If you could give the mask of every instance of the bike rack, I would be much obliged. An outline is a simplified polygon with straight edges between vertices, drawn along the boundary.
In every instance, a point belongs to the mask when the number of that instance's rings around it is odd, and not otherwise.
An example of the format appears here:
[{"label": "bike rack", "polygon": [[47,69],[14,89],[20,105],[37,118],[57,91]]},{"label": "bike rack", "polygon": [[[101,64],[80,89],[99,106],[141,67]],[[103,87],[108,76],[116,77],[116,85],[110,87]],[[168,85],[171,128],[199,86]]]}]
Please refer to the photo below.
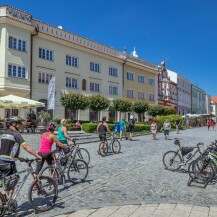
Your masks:
[{"label": "bike rack", "polygon": [[[190,188],[190,186],[204,188],[205,189],[206,188],[208,184],[212,183],[212,179],[213,180],[212,178],[210,181],[203,183],[204,182],[199,182],[195,181],[198,179],[195,175],[193,178],[191,177],[190,176],[187,184]],[[192,184],[193,183],[195,184]]]}]

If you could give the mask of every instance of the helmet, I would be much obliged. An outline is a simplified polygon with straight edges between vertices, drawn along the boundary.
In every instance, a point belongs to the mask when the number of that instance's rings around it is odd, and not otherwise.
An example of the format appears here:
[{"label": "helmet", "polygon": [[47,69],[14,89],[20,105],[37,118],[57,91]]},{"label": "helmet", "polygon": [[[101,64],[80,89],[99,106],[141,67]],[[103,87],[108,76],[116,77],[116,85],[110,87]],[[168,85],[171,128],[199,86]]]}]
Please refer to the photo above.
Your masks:
[{"label": "helmet", "polygon": [[50,122],[52,123],[49,123],[47,127],[49,131],[54,131],[56,128],[57,127],[55,122]]},{"label": "helmet", "polygon": [[6,124],[11,125],[13,123],[21,123],[21,121],[14,117],[12,118],[10,118],[6,120]]}]

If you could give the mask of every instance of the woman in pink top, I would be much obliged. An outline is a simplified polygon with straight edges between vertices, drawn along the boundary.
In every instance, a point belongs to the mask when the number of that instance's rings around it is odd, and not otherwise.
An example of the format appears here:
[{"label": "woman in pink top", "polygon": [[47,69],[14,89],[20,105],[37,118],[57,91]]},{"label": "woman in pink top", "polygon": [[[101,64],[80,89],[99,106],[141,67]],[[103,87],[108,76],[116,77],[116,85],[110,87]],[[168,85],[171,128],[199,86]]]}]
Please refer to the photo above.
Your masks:
[{"label": "woman in pink top", "polygon": [[43,167],[44,161],[46,161],[48,165],[52,165],[53,158],[52,157],[52,146],[54,142],[61,148],[67,148],[67,144],[63,144],[60,142],[58,140],[54,133],[55,128],[56,130],[56,124],[54,123],[52,123],[48,125],[48,129],[49,131],[42,134],[40,142],[40,147],[38,150],[38,156],[39,154],[42,158],[42,161],[37,162],[36,171],[38,174]]}]

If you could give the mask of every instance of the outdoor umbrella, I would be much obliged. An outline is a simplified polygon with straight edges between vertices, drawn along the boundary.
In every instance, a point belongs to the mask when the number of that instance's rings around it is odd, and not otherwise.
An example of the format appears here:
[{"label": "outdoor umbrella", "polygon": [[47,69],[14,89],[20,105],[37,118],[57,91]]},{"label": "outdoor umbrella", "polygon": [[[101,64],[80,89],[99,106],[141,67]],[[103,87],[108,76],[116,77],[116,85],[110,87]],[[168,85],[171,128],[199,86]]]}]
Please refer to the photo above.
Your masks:
[{"label": "outdoor umbrella", "polygon": [[45,104],[40,102],[25,98],[13,95],[7,95],[9,96],[0,97],[0,108],[16,109],[23,108],[32,108],[41,107],[45,107]]}]

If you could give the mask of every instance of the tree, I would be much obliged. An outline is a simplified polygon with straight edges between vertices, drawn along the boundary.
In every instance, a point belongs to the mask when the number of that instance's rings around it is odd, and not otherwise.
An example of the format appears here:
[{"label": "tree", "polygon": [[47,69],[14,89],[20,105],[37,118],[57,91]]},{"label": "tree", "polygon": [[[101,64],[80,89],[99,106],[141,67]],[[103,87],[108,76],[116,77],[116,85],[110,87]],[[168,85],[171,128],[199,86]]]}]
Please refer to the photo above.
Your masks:
[{"label": "tree", "polygon": [[46,111],[42,111],[37,114],[39,115],[38,118],[41,122],[41,125],[45,127],[47,126],[48,122],[49,121],[51,117],[49,113]]},{"label": "tree", "polygon": [[164,115],[169,115],[177,113],[176,112],[174,108],[169,106],[164,106]]},{"label": "tree", "polygon": [[[99,95],[95,95],[89,96],[89,108],[96,112],[97,112],[107,109],[109,107],[110,103],[109,99],[107,99],[107,98],[103,96],[98,94]],[[99,121],[100,119],[100,115],[98,115]]]},{"label": "tree", "polygon": [[66,108],[71,109],[71,111],[81,110],[85,110],[89,105],[89,101],[88,97],[80,93],[70,93],[68,94],[64,94],[60,99],[61,104]]},{"label": "tree", "polygon": [[130,100],[122,99],[114,99],[112,103],[113,103],[113,107],[114,107],[116,111],[123,112],[127,112],[132,110],[132,102],[128,101]]},{"label": "tree", "polygon": [[149,106],[150,105],[146,102],[140,101],[136,101],[138,102],[134,102],[132,107],[133,111],[137,113],[138,115],[143,114],[148,110]]},{"label": "tree", "polygon": [[148,112],[148,114],[154,117],[156,117],[158,115],[163,115],[164,113],[164,106],[160,105],[151,104],[149,107]]}]

